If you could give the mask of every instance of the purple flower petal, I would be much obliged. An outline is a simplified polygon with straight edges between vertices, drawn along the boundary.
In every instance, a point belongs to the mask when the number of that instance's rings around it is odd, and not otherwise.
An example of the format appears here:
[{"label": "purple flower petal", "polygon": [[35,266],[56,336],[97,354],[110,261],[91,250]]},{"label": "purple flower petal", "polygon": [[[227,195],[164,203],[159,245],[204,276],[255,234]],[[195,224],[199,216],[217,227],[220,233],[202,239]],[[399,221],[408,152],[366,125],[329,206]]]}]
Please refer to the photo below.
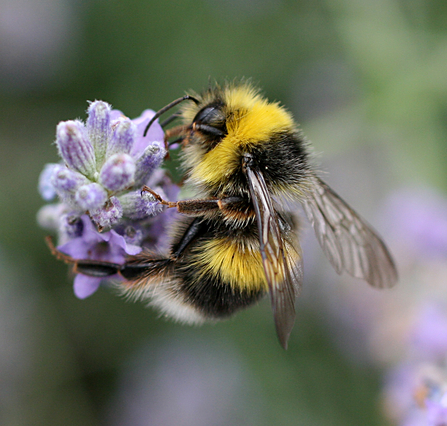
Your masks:
[{"label": "purple flower petal", "polygon": [[77,214],[70,213],[72,214],[64,214],[60,217],[59,230],[60,234],[66,239],[73,239],[82,236],[84,227],[83,221],[79,217]]},{"label": "purple flower petal", "polygon": [[83,233],[81,237],[75,238],[58,247],[60,251],[67,254],[76,259],[89,259],[98,260],[115,263],[124,263],[126,255],[134,255],[140,253],[142,249],[141,247],[127,243],[124,237],[113,230],[107,232],[99,233],[94,227],[90,219],[86,214],[81,217],[83,225]]},{"label": "purple flower petal", "polygon": [[135,255],[141,252],[142,248],[138,246],[136,246],[132,244],[128,244],[123,236],[122,236],[113,230],[109,232],[109,242],[110,246],[115,247],[117,247],[121,248],[124,253],[122,254]]},{"label": "purple flower petal", "polygon": [[94,293],[99,287],[101,282],[101,278],[85,276],[87,275],[77,274],[74,280],[74,293],[76,297],[80,299],[84,299],[88,297]]},{"label": "purple flower petal", "polygon": [[128,225],[123,231],[123,236],[125,240],[128,245],[133,245],[138,247],[142,245],[141,244],[143,240],[143,233],[141,229]]},{"label": "purple flower petal", "polygon": [[133,147],[131,153],[132,156],[137,157],[143,153],[147,146],[156,142],[159,147],[164,147],[164,133],[157,119],[153,124],[152,124],[146,136],[143,136],[145,129],[151,118],[155,115],[154,111],[148,109],[143,112],[138,118],[132,120],[136,126],[136,135]]},{"label": "purple flower petal", "polygon": [[122,111],[116,109],[112,109],[110,113],[110,118],[111,122],[118,120],[121,117],[125,117],[125,116],[122,112]]},{"label": "purple flower petal", "polygon": [[89,250],[91,249],[92,245],[88,243],[84,240],[82,236],[70,240],[67,242],[57,247],[60,251],[70,256],[75,259],[88,259],[90,256]]},{"label": "purple flower petal", "polygon": [[99,233],[94,225],[88,215],[84,215],[80,217],[83,222],[84,227],[84,231],[82,237],[85,241],[91,245],[101,242],[106,241],[106,237],[107,233]]},{"label": "purple flower petal", "polygon": [[90,219],[87,215],[83,215],[81,218],[83,225],[83,232],[81,236],[73,239],[57,247],[60,251],[69,255],[75,259],[94,259],[92,251],[98,243],[105,242],[103,234],[100,234],[94,227]]}]

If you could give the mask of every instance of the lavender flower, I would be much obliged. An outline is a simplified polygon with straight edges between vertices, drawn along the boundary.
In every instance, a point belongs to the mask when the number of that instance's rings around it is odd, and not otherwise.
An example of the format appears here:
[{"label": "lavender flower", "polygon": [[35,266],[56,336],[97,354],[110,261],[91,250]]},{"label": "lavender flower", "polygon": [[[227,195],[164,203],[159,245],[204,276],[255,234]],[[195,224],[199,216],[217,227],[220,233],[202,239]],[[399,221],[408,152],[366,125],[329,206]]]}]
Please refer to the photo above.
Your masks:
[{"label": "lavender flower", "polygon": [[423,424],[431,426],[444,426],[447,422],[447,367],[445,363],[447,352],[447,315],[443,306],[436,304],[427,305],[421,309],[413,327],[413,333],[410,340],[406,358],[389,373],[384,392],[386,399],[387,414],[397,423],[403,426]]},{"label": "lavender flower", "polygon": [[[149,193],[141,191],[142,186],[148,185],[165,197],[164,188],[174,187],[162,170],[158,170],[166,153],[164,146],[164,134],[158,122],[153,123],[146,137],[142,136],[145,128],[155,112],[147,110],[135,120],[131,120],[105,102],[96,101],[89,104],[86,124],[79,120],[62,122],[57,126],[56,143],[62,164],[47,164],[40,176],[38,188],[43,198],[48,201],[58,197],[58,203],[45,206],[37,213],[40,226],[57,233],[59,242],[58,250],[76,259],[91,259],[123,264],[126,256],[140,253],[143,243],[158,241],[165,232],[164,225],[153,235],[154,221],[149,218],[163,211],[163,206]],[[95,292],[102,279],[77,274],[74,283],[74,290],[77,297],[84,298]],[[178,194],[169,189],[170,195]]]}]

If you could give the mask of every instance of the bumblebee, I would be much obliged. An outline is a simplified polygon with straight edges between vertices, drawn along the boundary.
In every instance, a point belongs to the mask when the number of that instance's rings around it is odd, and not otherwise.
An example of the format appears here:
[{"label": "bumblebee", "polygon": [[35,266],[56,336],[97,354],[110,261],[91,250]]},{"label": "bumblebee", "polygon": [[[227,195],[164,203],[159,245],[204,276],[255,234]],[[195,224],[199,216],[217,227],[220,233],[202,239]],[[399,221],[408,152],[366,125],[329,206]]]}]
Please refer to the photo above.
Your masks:
[{"label": "bumblebee", "polygon": [[145,134],[152,123],[168,110],[182,102],[181,109],[164,123],[180,118],[184,123],[166,131],[166,142],[174,138],[182,143],[181,158],[187,184],[195,190],[196,198],[174,202],[163,199],[149,188],[143,187],[169,208],[175,208],[182,215],[175,226],[169,256],[162,257],[146,252],[128,258],[125,264],[121,265],[98,261],[73,259],[53,250],[66,261],[75,263],[75,272],[98,277],[106,277],[118,273],[126,280],[120,285],[125,293],[135,298],[148,300],[166,315],[187,323],[194,323],[225,318],[257,301],[268,293],[270,297],[277,334],[281,345],[285,348],[295,320],[295,300],[303,283],[302,258],[298,237],[298,225],[295,212],[285,206],[297,201],[302,204],[322,249],[337,273],[345,271],[352,276],[363,279],[376,288],[390,287],[397,282],[396,268],[388,249],[373,229],[324,182],[319,178],[312,164],[308,142],[296,125],[291,114],[279,103],[267,101],[251,84],[241,83],[213,87],[201,94],[187,95],[171,103],[157,113],[148,125]]}]

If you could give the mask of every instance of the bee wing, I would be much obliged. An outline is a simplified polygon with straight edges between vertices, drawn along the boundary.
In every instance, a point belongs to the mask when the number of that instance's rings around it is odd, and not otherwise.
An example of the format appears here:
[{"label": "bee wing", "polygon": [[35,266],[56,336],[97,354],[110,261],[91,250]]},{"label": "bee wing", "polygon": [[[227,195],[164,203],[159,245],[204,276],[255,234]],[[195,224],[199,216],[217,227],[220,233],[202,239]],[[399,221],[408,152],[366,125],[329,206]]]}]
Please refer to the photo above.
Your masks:
[{"label": "bee wing", "polygon": [[281,345],[286,349],[289,336],[293,327],[295,316],[295,299],[298,294],[302,279],[302,269],[299,263],[292,272],[285,252],[280,223],[262,173],[246,165],[245,169],[248,180],[250,192],[254,207],[259,231],[260,249],[264,269],[269,288],[276,330]]},{"label": "bee wing", "polygon": [[327,258],[339,274],[344,270],[354,277],[365,279],[371,286],[381,288],[393,286],[397,281],[397,271],[393,260],[387,248],[381,239],[371,227],[345,202],[325,183],[317,177],[313,175],[309,196],[304,202],[305,211],[313,227],[319,242]]}]

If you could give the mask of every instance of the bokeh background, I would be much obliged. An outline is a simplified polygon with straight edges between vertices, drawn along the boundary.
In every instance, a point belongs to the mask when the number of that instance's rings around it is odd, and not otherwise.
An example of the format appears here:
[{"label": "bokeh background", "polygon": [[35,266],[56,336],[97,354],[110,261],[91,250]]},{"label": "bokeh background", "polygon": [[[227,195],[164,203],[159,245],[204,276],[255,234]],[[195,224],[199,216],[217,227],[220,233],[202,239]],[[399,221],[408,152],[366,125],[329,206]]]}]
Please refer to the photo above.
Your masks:
[{"label": "bokeh background", "polygon": [[[294,425],[345,426],[399,424],[401,419],[384,393],[388,371],[404,357],[408,330],[419,302],[430,298],[430,286],[436,281],[438,298],[442,300],[446,268],[447,234],[445,193],[447,186],[447,4],[444,0],[179,0],[175,2],[144,0],[0,0],[0,425],[136,425]],[[305,278],[297,320],[287,351],[282,350],[276,339],[268,300],[224,323],[193,328],[165,321],[139,303],[129,303],[105,288],[83,301],[75,299],[67,268],[50,255],[44,243],[45,232],[36,225],[36,212],[44,203],[36,190],[39,175],[45,163],[56,162],[55,127],[59,121],[86,117],[87,100],[103,99],[133,119],[147,108],[158,109],[190,89],[201,91],[210,81],[248,77],[261,86],[266,95],[287,105],[312,142],[326,180],[385,236],[398,261],[401,277],[398,289],[379,292],[358,281],[336,275],[316,245],[311,233],[304,228]]]}]

